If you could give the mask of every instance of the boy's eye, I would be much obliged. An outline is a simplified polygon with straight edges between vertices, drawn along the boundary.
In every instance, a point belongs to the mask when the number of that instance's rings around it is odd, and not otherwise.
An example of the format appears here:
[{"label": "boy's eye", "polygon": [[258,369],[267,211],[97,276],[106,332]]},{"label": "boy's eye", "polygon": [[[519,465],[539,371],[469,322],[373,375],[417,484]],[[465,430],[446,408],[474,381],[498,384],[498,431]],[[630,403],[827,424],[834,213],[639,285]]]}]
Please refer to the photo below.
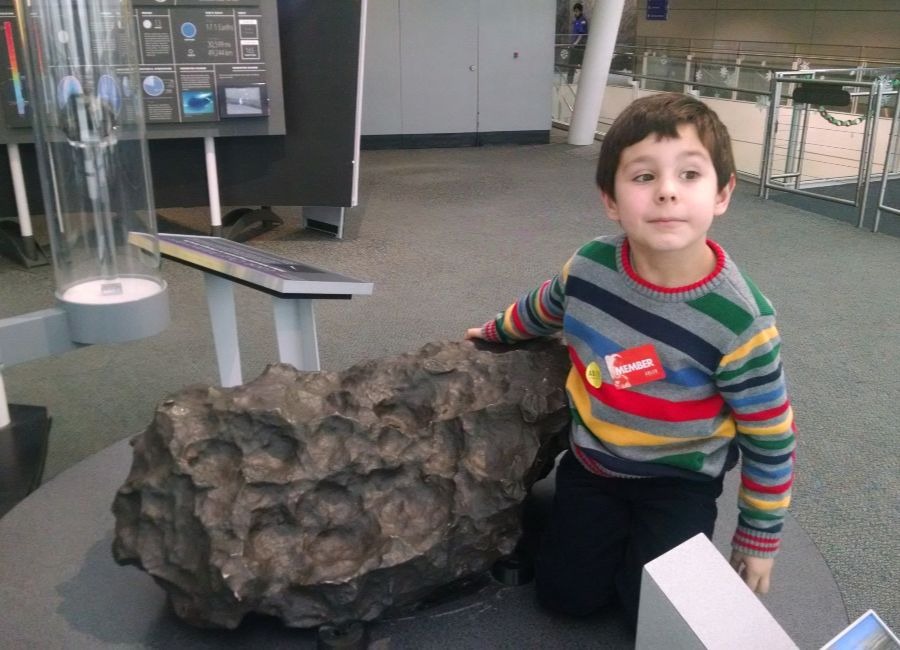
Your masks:
[{"label": "boy's eye", "polygon": [[649,182],[654,179],[654,175],[651,173],[643,173],[634,177],[633,181],[640,182]]},{"label": "boy's eye", "polygon": [[690,180],[696,179],[700,177],[700,173],[695,170],[687,170],[682,173],[683,178]]}]

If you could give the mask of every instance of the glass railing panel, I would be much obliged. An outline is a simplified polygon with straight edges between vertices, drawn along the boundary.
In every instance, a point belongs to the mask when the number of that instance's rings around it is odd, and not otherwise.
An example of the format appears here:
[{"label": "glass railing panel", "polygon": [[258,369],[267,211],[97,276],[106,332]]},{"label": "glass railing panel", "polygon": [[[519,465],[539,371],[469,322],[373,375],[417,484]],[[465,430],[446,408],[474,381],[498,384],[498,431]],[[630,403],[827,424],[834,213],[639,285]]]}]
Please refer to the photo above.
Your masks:
[{"label": "glass railing panel", "polygon": [[782,55],[773,56],[766,54],[741,54],[737,85],[739,89],[735,98],[742,101],[764,102],[770,95],[770,84],[774,70],[788,70],[792,68],[793,57]]},{"label": "glass railing panel", "polygon": [[659,54],[650,51],[645,58],[645,66],[639,73],[649,78],[644,80],[643,87],[649,90],[680,92],[684,91],[686,69],[686,59],[671,57],[665,52]]},{"label": "glass railing panel", "polygon": [[735,56],[731,53],[724,53],[720,54],[706,54],[702,57],[695,57],[692,78],[701,97],[728,99],[733,99],[737,88],[738,87],[739,71]]}]

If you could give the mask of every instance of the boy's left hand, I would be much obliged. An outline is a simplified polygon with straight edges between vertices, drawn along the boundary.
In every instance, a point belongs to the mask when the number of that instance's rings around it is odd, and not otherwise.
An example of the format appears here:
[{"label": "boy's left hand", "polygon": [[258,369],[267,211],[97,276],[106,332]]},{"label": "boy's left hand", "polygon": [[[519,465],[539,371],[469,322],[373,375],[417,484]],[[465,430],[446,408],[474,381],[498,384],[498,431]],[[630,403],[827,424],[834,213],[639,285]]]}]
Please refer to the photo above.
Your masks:
[{"label": "boy's left hand", "polygon": [[763,558],[747,555],[738,551],[732,551],[730,561],[731,566],[735,569],[750,589],[756,593],[764,594],[769,592],[770,577],[774,563],[774,558]]},{"label": "boy's left hand", "polygon": [[477,328],[469,328],[466,332],[465,339],[471,340],[476,339],[483,339],[483,330],[482,326]]}]

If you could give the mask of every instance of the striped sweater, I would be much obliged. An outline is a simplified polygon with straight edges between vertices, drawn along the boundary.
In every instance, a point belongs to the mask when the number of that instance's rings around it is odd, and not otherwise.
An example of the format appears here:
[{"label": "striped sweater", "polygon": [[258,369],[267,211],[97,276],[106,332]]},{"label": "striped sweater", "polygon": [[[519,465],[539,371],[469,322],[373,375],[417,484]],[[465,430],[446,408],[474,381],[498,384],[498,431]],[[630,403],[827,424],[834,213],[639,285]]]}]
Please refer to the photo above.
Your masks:
[{"label": "striped sweater", "polygon": [[[508,343],[563,331],[572,363],[566,387],[572,411],[571,448],[587,470],[601,475],[627,478],[676,477],[698,480],[715,478],[735,464],[739,449],[742,457],[738,523],[732,542],[734,549],[761,558],[777,554],[793,478],[795,429],[779,353],[780,341],[771,304],[716,243],[708,241],[717,258],[716,270],[698,283],[673,289],[658,287],[641,279],[630,266],[627,239],[622,235],[595,239],[578,250],[559,274],[519,300],[483,327],[484,339]],[[616,387],[606,357],[652,343],[665,377],[625,389]]]}]

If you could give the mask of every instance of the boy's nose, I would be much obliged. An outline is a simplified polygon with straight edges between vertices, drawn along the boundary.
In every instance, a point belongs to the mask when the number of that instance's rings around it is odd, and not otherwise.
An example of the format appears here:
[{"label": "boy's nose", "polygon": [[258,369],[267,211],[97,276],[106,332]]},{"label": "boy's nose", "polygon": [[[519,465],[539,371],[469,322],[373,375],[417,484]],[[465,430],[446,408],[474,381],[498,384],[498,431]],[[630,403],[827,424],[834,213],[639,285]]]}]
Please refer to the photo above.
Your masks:
[{"label": "boy's nose", "polygon": [[676,199],[676,195],[675,191],[671,188],[667,187],[660,187],[657,192],[657,199],[659,203],[674,202]]},{"label": "boy's nose", "polygon": [[656,190],[658,202],[662,203],[675,201],[677,196],[676,183],[674,179],[666,177],[660,177]]}]

